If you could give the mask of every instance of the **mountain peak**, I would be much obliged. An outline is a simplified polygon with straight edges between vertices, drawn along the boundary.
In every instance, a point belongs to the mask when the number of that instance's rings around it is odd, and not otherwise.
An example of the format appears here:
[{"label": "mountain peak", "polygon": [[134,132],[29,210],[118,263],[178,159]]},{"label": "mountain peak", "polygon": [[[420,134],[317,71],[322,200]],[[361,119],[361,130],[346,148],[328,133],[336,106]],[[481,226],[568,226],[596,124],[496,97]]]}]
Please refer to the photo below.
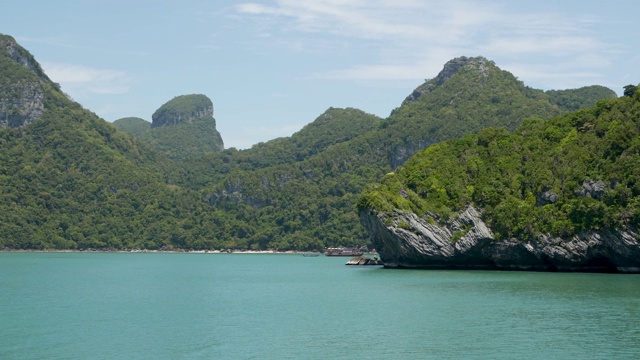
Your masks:
[{"label": "mountain peak", "polygon": [[209,152],[223,151],[224,145],[220,134],[216,128],[216,121],[213,116],[214,110],[212,101],[205,95],[201,94],[180,95],[167,102],[154,112],[151,125],[141,118],[126,118],[118,120],[116,126],[125,131],[147,142],[155,149],[166,154],[170,158],[181,160],[200,157]]},{"label": "mountain peak", "polygon": [[43,81],[52,82],[46,75],[39,64],[29,52],[17,43],[13,37],[6,35],[0,34],[0,56],[10,59],[17,63],[37,76]]},{"label": "mountain peak", "polygon": [[443,69],[435,78],[428,80],[423,84],[417,88],[405,99],[405,103],[418,100],[423,94],[430,92],[442,85],[456,74],[462,69],[471,70],[475,70],[484,76],[488,76],[488,72],[491,67],[495,67],[495,63],[481,56],[475,57],[469,57],[463,56],[452,59],[444,65]]},{"label": "mountain peak", "polygon": [[443,69],[436,78],[436,81],[438,85],[442,84],[458,72],[461,68],[471,69],[475,69],[481,73],[486,74],[490,67],[496,65],[491,61],[490,61],[485,58],[480,56],[476,57],[469,57],[463,56],[461,57],[455,58],[449,61],[444,65]]},{"label": "mountain peak", "polygon": [[204,118],[213,118],[213,106],[212,102],[206,95],[200,94],[191,94],[178,96],[169,101],[156,110],[152,116],[152,127],[156,127],[170,125],[176,125],[186,123],[192,123],[196,120]]},{"label": "mountain peak", "polygon": [[45,90],[48,85],[58,90],[58,86],[47,77],[38,63],[30,53],[16,42],[13,37],[0,34],[0,128],[12,127],[17,128],[25,126],[40,118],[44,113],[44,106]]}]

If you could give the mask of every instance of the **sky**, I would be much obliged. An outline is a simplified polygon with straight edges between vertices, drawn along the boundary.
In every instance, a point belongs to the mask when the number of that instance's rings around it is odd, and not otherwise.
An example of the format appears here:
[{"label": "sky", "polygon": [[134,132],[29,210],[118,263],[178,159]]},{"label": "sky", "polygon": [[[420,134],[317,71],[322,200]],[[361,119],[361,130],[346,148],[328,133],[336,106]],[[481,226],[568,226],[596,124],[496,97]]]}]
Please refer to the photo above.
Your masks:
[{"label": "sky", "polygon": [[545,0],[529,1],[507,0],[249,0],[245,1],[165,0],[2,0],[0,4],[0,33],[12,36],[35,56],[51,79],[61,84],[63,90],[75,100],[107,121],[133,116],[150,121],[154,111],[175,96],[198,93],[207,95],[214,103],[214,116],[226,148],[246,149],[257,143],[292,134],[314,120],[330,107],[352,107],[385,118],[418,86],[439,73],[447,61],[460,56],[484,56],[531,87],[544,90],[576,88],[595,84],[609,87],[621,96],[624,85],[640,83],[640,0]]}]

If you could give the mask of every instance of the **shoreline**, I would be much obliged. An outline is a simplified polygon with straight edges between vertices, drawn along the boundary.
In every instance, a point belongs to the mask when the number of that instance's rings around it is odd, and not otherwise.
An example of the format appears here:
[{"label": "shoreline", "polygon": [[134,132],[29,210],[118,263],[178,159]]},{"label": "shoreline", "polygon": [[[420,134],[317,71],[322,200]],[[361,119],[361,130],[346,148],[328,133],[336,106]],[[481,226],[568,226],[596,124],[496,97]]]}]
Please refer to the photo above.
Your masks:
[{"label": "shoreline", "polygon": [[311,254],[315,254],[322,255],[322,252],[306,251],[287,251],[265,250],[233,250],[229,249],[219,250],[186,250],[182,249],[166,250],[133,249],[116,250],[106,249],[85,249],[81,250],[75,249],[5,249],[0,249],[0,253],[156,253],[179,254],[292,254],[296,255]]}]

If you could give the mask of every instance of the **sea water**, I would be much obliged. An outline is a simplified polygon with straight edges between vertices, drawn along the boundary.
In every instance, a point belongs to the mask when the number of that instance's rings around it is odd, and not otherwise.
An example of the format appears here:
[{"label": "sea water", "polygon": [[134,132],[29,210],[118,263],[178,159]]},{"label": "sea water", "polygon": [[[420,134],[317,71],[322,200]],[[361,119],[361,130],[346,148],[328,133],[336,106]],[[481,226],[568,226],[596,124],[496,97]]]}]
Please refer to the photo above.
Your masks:
[{"label": "sea water", "polygon": [[387,359],[640,359],[640,275],[481,271],[420,271],[345,266],[346,258],[274,254],[65,253],[0,253],[0,359],[341,359],[362,358]]}]

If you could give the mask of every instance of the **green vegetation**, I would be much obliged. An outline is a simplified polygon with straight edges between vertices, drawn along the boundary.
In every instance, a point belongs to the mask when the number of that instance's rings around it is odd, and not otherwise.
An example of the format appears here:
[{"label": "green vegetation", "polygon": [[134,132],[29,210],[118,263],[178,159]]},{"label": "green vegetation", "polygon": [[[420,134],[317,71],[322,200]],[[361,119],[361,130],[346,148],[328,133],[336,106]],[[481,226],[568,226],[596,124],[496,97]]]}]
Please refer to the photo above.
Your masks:
[{"label": "green vegetation", "polygon": [[213,116],[213,105],[211,101],[207,96],[200,94],[194,94],[192,95],[186,95],[178,96],[169,101],[156,110],[152,116],[153,121],[152,126],[157,127],[170,124],[174,125],[182,123],[188,123],[195,119]]},{"label": "green vegetation", "polygon": [[[355,210],[357,196],[367,184],[376,181],[402,163],[417,151],[440,141],[463,136],[489,126],[506,126],[515,129],[527,115],[546,119],[567,112],[552,103],[544,92],[527,88],[510,74],[499,69],[484,58],[474,58],[465,63],[444,82],[437,84],[437,80],[429,80],[430,91],[396,109],[387,120],[368,120],[371,127],[355,132],[361,125],[355,126],[352,138],[335,138],[331,145],[309,154],[299,152],[306,143],[313,144],[315,132],[327,114],[322,115],[312,124],[290,138],[277,139],[257,146],[247,151],[228,151],[210,155],[196,167],[186,164],[179,184],[203,190],[203,197],[216,207],[225,206],[228,213],[247,223],[249,232],[237,240],[251,247],[297,248],[299,239],[314,240],[326,246],[363,244],[366,234],[358,219]],[[342,127],[357,115],[362,116],[360,111],[331,109],[327,111],[333,120],[324,124],[326,128]],[[396,199],[397,206],[410,208],[412,203],[405,199]]]},{"label": "green vegetation", "polygon": [[555,90],[547,91],[546,93],[549,97],[551,102],[566,110],[573,111],[594,105],[598,101],[604,99],[613,99],[617,97],[616,93],[610,89],[602,86],[589,86],[584,88],[565,90]]},{"label": "green vegetation", "polygon": [[[255,145],[251,150],[222,149],[222,142],[215,128],[212,102],[203,95],[179,96],[161,107],[153,116],[153,125],[136,118],[122,119],[113,126],[67,98],[47,77],[37,75],[39,67],[25,49],[16,47],[28,63],[14,61],[0,47],[0,82],[38,84],[44,93],[44,113],[39,119],[24,127],[0,129],[0,241],[0,248],[113,249],[137,248],[158,249],[210,249],[214,248],[308,250],[333,246],[366,244],[367,238],[354,207],[364,187],[382,178],[385,185],[377,185],[359,202],[380,209],[406,208],[420,213],[431,211],[443,216],[468,201],[485,201],[498,214],[505,213],[496,203],[519,178],[513,179],[497,187],[458,183],[459,179],[426,176],[417,172],[409,186],[400,181],[416,159],[395,174],[391,172],[417,152],[434,155],[435,159],[462,144],[489,149],[492,157],[506,152],[501,143],[515,137],[505,130],[485,130],[476,138],[469,136],[455,142],[426,147],[448,139],[462,137],[493,125],[515,130],[528,116],[545,120],[568,111],[544,92],[530,89],[484,58],[457,58],[442,74],[419,87],[416,94],[384,120],[356,109],[330,109],[293,136]],[[580,127],[574,134],[563,127],[547,131],[545,141],[561,141],[564,150],[572,147],[582,137]],[[444,174],[458,176],[457,158],[434,164]],[[479,154],[467,160],[479,177],[488,159]],[[517,131],[541,131],[544,120],[528,120]],[[21,96],[9,97],[11,86],[0,88],[0,98],[11,104]],[[599,212],[597,204],[588,203],[583,213]],[[550,190],[560,193],[556,182],[543,183]],[[587,128],[602,131],[594,121],[582,124]],[[633,192],[626,178],[621,176],[615,179]],[[505,165],[491,167],[492,173],[512,163],[504,159]],[[541,172],[543,179],[553,178],[554,172]],[[621,145],[611,143],[609,151],[615,153]],[[628,131],[623,122],[617,132]],[[600,180],[596,175],[584,179]]]},{"label": "green vegetation", "polygon": [[192,120],[192,122],[166,126],[153,127],[149,132],[141,134],[140,139],[156,150],[175,160],[184,160],[202,157],[208,153],[223,150],[222,139],[215,126],[215,120],[206,117]]},{"label": "green vegetation", "polygon": [[372,209],[385,212],[396,208],[421,214],[433,213],[444,218],[470,204],[483,208],[485,220],[499,238],[515,238],[527,240],[543,233],[566,237],[589,229],[610,229],[637,225],[640,220],[640,154],[640,93],[616,99],[600,101],[594,106],[546,122],[533,118],[526,121],[512,134],[503,129],[490,128],[481,130],[478,134],[432,146],[420,152],[393,174],[385,177],[381,183],[369,186],[360,197],[358,205],[361,209]]},{"label": "green vegetation", "polygon": [[204,95],[197,94],[193,95],[185,95],[176,97],[163,105],[152,115],[153,123],[134,117],[124,118],[117,120],[112,124],[139,139],[152,149],[159,152],[172,159],[181,161],[200,158],[209,153],[221,151],[224,147],[222,138],[216,127],[216,122],[213,116],[213,105],[210,99]]},{"label": "green vegetation", "polygon": [[146,133],[151,131],[151,123],[143,119],[135,117],[127,117],[129,118],[124,118],[114,121],[113,124],[114,125],[121,130],[134,136],[135,137],[140,138],[146,134]]}]

